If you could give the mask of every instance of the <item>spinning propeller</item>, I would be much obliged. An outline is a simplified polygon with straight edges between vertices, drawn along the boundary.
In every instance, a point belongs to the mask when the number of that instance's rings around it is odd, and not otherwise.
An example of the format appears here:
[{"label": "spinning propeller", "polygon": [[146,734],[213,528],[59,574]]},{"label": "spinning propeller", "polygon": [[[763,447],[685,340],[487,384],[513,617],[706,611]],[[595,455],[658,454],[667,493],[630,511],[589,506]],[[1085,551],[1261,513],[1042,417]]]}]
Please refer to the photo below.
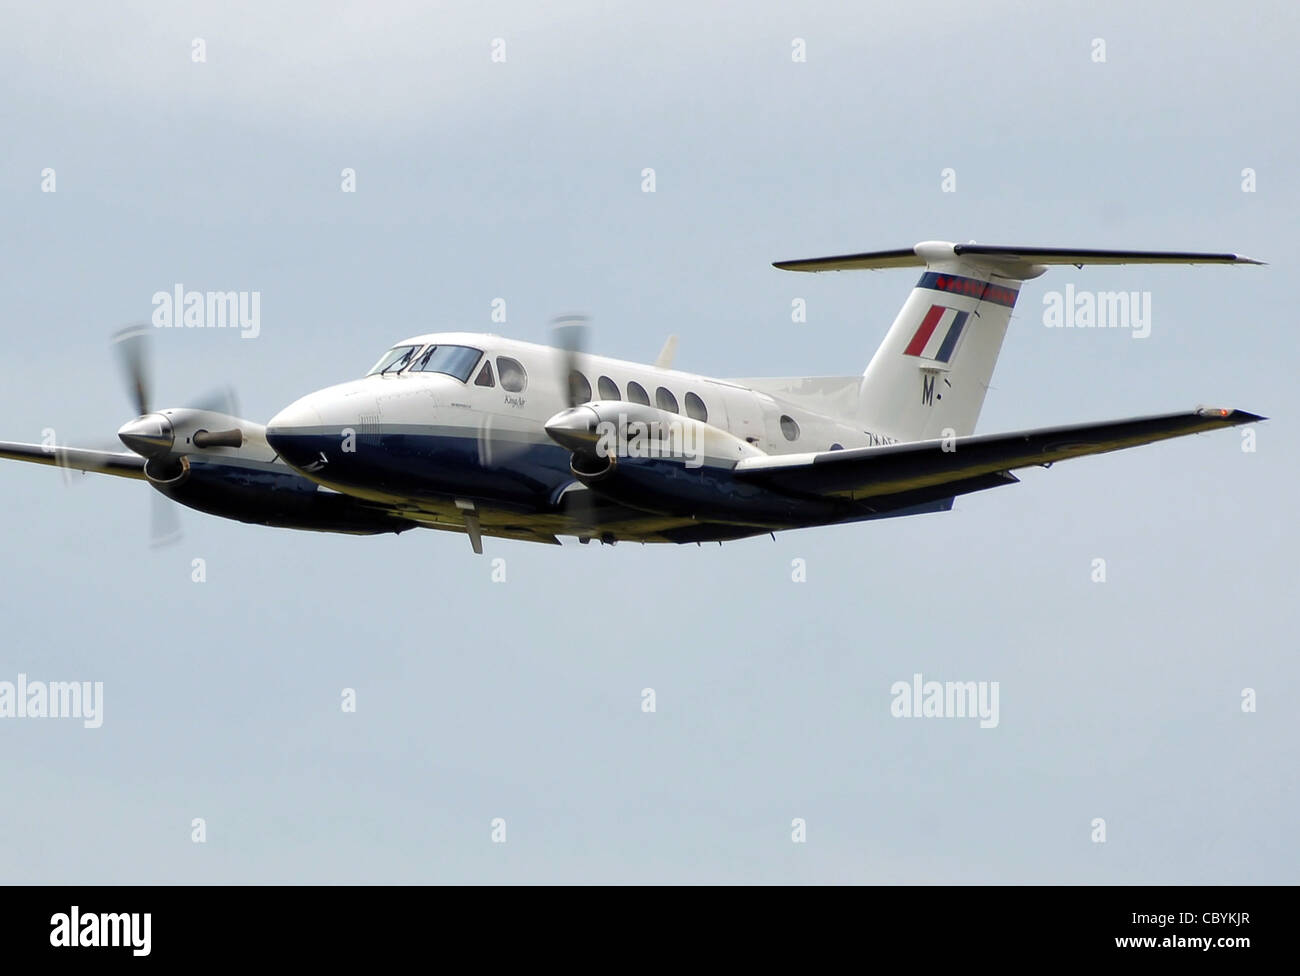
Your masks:
[{"label": "spinning propeller", "polygon": [[[110,340],[122,369],[128,395],[138,415],[118,429],[118,438],[129,450],[146,459],[145,476],[155,487],[179,483],[188,472],[187,455],[193,451],[219,447],[239,448],[245,438],[238,427],[211,431],[201,428],[190,433],[186,450],[177,451],[175,421],[190,426],[205,419],[203,414],[215,414],[237,419],[240,410],[233,389],[228,387],[216,390],[185,408],[155,413],[152,408],[153,386],[148,326],[136,325],[117,331]],[[150,542],[154,547],[178,541],[182,533],[173,501],[162,491],[153,492],[150,521]]]},{"label": "spinning propeller", "polygon": [[[589,380],[582,374],[580,358],[586,354],[590,332],[590,321],[586,316],[574,314],[559,317],[552,321],[553,346],[561,351],[557,388],[564,394],[566,407],[571,409],[591,400],[593,395]],[[561,497],[567,512],[581,524],[590,527],[594,536],[598,520],[591,491],[584,485],[576,483]],[[574,462],[580,461],[579,456],[574,453]],[[595,459],[594,446],[590,458]]]}]

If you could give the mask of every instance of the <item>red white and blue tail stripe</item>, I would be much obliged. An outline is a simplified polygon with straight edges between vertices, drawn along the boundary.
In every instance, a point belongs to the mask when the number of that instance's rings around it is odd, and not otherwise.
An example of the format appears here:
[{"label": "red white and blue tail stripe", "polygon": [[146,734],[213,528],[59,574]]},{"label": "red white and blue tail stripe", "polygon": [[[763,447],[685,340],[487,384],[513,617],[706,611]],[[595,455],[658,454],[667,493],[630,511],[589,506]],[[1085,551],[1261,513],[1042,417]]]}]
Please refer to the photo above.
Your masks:
[{"label": "red white and blue tail stripe", "polygon": [[950,362],[965,328],[970,313],[939,305],[932,305],[926,314],[904,350],[904,355],[926,359],[946,364]]}]

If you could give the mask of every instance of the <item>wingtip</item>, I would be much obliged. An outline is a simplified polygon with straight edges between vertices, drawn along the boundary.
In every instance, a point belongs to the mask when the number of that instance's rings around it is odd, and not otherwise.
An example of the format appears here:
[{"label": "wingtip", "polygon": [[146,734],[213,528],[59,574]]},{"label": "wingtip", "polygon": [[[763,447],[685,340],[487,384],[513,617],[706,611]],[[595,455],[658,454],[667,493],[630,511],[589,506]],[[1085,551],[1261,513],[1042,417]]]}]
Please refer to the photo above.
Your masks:
[{"label": "wingtip", "polygon": [[1224,410],[1212,411],[1221,414],[1226,421],[1230,424],[1237,425],[1266,421],[1268,418],[1251,412],[1237,409]]},{"label": "wingtip", "polygon": [[1222,420],[1225,425],[1238,425],[1266,421],[1266,417],[1242,410],[1226,408],[1201,406],[1197,408],[1196,413],[1202,416]]}]

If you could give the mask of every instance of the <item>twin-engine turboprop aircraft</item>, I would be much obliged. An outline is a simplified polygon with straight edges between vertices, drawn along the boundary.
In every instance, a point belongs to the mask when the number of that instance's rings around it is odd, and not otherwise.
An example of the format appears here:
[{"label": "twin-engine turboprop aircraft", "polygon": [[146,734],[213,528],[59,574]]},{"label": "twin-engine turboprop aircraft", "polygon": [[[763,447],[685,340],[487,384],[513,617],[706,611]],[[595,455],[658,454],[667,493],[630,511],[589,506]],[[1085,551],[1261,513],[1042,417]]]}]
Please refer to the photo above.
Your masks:
[{"label": "twin-engine turboprop aircraft", "polygon": [[250,523],[317,531],[374,534],[422,527],[464,532],[479,553],[484,535],[556,544],[561,535],[605,542],[718,542],[782,530],[949,510],[956,496],[1017,482],[1014,470],[1264,419],[1239,410],[1208,408],[1089,424],[980,435],[973,433],[1021,285],[1059,264],[1260,264],[1232,254],[1083,250],[926,242],[911,248],[777,263],[782,270],[815,271],[920,267],[925,270],[861,376],[723,380],[671,369],[673,341],[653,366],[590,355],[574,340],[580,327],[561,329],[564,341],[549,347],[474,332],[426,334],[399,341],[360,379],[317,391],[290,404],[264,426],[219,410],[196,408],[151,409],[141,350],[144,328],[121,338],[138,415],[117,432],[129,453],[0,442],[0,456],[147,481],[164,496],[197,510]]}]

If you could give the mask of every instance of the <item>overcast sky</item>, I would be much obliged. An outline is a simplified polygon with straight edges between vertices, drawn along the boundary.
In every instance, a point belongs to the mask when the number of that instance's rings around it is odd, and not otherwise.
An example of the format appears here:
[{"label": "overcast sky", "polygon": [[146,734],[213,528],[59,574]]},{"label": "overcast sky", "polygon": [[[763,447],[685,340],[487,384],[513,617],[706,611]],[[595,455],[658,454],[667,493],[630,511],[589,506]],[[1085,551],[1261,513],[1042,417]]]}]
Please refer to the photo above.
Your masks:
[{"label": "overcast sky", "polygon": [[[943,4],[504,3],[433,13],[425,3],[0,4],[2,439],[100,444],[133,414],[106,342],[112,329],[149,317],[153,293],[175,287],[261,292],[261,331],[161,330],[153,337],[159,404],[173,405],[233,381],[248,417],[262,422],[303,393],[360,375],[395,338],[452,327],[545,342],[551,317],[578,309],[594,317],[593,351],[647,362],[677,332],[680,368],[721,376],[860,373],[915,281],[914,271],[802,276],[773,270],[770,261],[949,239],[1015,244],[1233,250],[1268,261],[1268,267],[1058,269],[1024,287],[978,428],[982,433],[1221,404],[1268,415],[1251,452],[1236,429],[1023,473],[1023,484],[960,499],[953,513],[788,533],[714,547],[545,547],[490,539],[477,558],[464,537],[431,532],[358,539],[250,527],[185,510],[180,544],[150,549],[146,485],[0,461],[0,679],[103,681],[103,727],[68,720],[0,719],[0,880],[14,882],[870,882],[1296,883],[1297,867],[1296,449],[1294,431],[1297,17],[1292,3]],[[920,673],[926,680],[999,682],[1000,723],[892,717],[890,686]],[[1044,328],[1044,295],[1065,288],[1151,292],[1151,333]],[[492,299],[506,299],[507,323],[490,323]],[[806,299],[808,322],[791,322],[792,299]]]}]

